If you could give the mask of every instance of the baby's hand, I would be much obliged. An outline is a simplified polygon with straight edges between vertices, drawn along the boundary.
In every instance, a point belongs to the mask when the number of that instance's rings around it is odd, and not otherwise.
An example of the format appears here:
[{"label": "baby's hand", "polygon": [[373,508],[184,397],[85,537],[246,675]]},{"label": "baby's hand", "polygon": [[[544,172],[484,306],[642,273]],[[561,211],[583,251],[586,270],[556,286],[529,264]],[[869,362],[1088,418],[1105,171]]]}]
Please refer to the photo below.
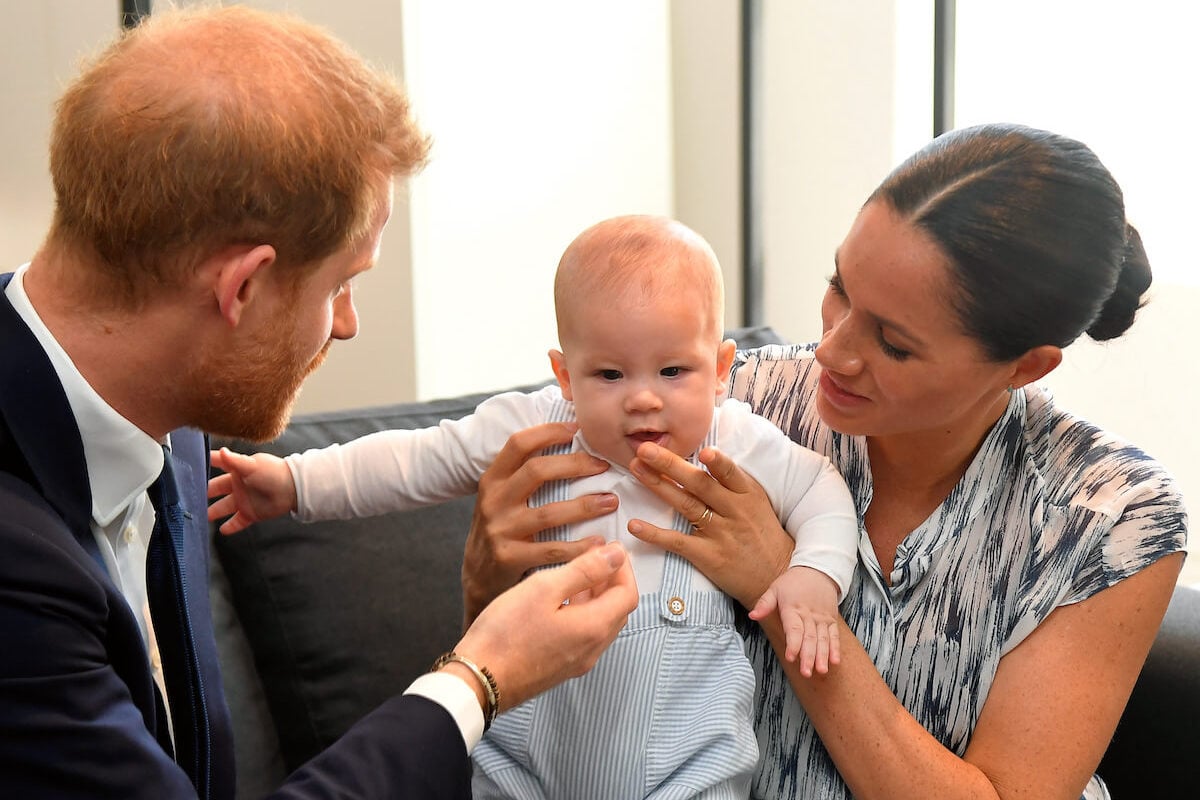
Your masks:
[{"label": "baby's hand", "polygon": [[752,619],[759,620],[778,610],[786,639],[785,657],[789,661],[795,662],[798,656],[801,675],[810,678],[814,670],[821,674],[827,673],[830,666],[840,663],[840,652],[837,601],[838,589],[833,580],[820,571],[805,566],[796,566],[789,569],[775,580],[749,613]]},{"label": "baby's hand", "polygon": [[227,473],[213,478],[208,483],[208,498],[218,498],[208,509],[208,519],[212,521],[229,516],[219,529],[222,534],[236,533],[256,522],[281,516],[294,510],[297,502],[296,490],[290,471],[283,459],[263,452],[250,456],[223,449],[211,452],[212,464]]}]

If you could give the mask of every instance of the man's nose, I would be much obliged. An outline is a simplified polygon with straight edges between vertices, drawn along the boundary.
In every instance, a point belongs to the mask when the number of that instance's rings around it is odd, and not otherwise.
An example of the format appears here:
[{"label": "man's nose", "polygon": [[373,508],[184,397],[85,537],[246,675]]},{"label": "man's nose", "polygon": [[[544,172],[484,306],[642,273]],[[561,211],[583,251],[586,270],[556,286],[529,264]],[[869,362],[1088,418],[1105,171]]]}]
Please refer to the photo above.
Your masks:
[{"label": "man's nose", "polygon": [[331,337],[335,339],[344,340],[352,339],[358,332],[358,317],[356,308],[353,301],[352,286],[348,283],[333,301],[333,318],[331,330]]}]

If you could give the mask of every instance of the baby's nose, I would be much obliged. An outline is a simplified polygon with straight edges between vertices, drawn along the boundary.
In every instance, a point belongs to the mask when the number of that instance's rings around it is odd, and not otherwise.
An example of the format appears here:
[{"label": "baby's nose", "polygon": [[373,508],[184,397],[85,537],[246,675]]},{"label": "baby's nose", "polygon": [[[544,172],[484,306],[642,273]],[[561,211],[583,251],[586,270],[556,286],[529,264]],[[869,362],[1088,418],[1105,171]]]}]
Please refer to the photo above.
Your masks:
[{"label": "baby's nose", "polygon": [[657,410],[662,407],[662,401],[658,394],[648,387],[642,387],[630,393],[627,398],[626,403],[626,409],[630,412],[644,412]]}]

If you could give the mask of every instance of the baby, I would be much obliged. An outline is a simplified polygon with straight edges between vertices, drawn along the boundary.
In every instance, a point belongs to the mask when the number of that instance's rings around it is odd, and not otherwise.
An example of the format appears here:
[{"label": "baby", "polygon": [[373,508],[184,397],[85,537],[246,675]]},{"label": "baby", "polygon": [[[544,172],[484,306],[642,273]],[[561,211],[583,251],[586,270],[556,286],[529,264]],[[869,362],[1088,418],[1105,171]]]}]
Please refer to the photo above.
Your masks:
[{"label": "baby", "polygon": [[529,502],[537,505],[599,492],[617,494],[620,508],[606,517],[546,532],[543,539],[576,539],[595,534],[621,541],[630,553],[642,598],[626,627],[593,670],[501,716],[475,750],[474,797],[555,798],[678,796],[746,797],[758,750],[752,726],[754,676],[734,627],[733,602],[679,556],[653,548],[628,534],[626,526],[633,518],[687,532],[710,521],[711,511],[689,522],[632,477],[627,468],[641,443],[652,442],[696,463],[701,447],[719,447],[761,484],[796,544],[790,567],[769,589],[786,626],[788,659],[801,655],[802,667],[824,672],[839,659],[834,636],[828,653],[800,647],[805,633],[826,637],[856,564],[857,519],[850,493],[827,459],[792,442],[775,426],[724,394],[736,343],[722,339],[723,284],[715,255],[702,237],[675,220],[648,216],[623,216],[600,222],[580,234],[561,256],[554,287],[560,349],[548,353],[557,384],[530,394],[504,393],[482,403],[473,415],[423,430],[378,432],[348,443],[286,457],[214,452],[213,463],[227,472],[210,483],[210,519],[233,515],[220,529],[229,534],[254,522],[291,512],[305,520],[366,516],[435,503],[474,492],[478,481],[512,433],[548,421],[576,421],[579,429],[572,443],[555,451],[583,450],[611,463],[601,475],[545,485]]}]

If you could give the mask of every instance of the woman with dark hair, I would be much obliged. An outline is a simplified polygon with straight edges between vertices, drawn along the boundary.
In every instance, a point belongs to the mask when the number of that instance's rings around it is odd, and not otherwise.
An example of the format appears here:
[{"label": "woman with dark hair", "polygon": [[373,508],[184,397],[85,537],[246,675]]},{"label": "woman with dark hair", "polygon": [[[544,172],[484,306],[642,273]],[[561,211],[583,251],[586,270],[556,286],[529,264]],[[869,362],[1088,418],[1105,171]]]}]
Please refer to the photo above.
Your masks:
[{"label": "woman with dark hair", "polygon": [[[842,606],[841,663],[824,675],[805,675],[785,658],[780,620],[759,596],[787,565],[788,541],[756,484],[716,450],[701,453],[706,472],[651,444],[640,447],[633,471],[688,518],[706,520],[691,536],[631,522],[633,534],[683,555],[751,611],[745,634],[758,675],[760,766],[754,796],[811,798],[1108,797],[1101,780],[1093,776],[1162,619],[1183,560],[1187,520],[1180,492],[1164,469],[1139,449],[1057,407],[1038,381],[1061,363],[1062,349],[1084,332],[1101,341],[1119,336],[1130,326],[1152,276],[1138,234],[1126,223],[1121,190],[1093,153],[1075,140],[1023,127],[992,125],[955,131],[938,138],[895,170],[868,199],[839,249],[822,307],[823,336],[817,345],[766,348],[740,353],[730,390],[801,443],[830,457],[852,488],[860,518],[860,568]],[[539,528],[596,514],[599,505],[582,502],[534,512],[522,508],[530,486],[581,467],[535,456],[560,433],[543,428],[509,442],[520,465],[485,476],[464,570],[468,608],[474,608],[528,567],[554,558],[533,536]]]}]

